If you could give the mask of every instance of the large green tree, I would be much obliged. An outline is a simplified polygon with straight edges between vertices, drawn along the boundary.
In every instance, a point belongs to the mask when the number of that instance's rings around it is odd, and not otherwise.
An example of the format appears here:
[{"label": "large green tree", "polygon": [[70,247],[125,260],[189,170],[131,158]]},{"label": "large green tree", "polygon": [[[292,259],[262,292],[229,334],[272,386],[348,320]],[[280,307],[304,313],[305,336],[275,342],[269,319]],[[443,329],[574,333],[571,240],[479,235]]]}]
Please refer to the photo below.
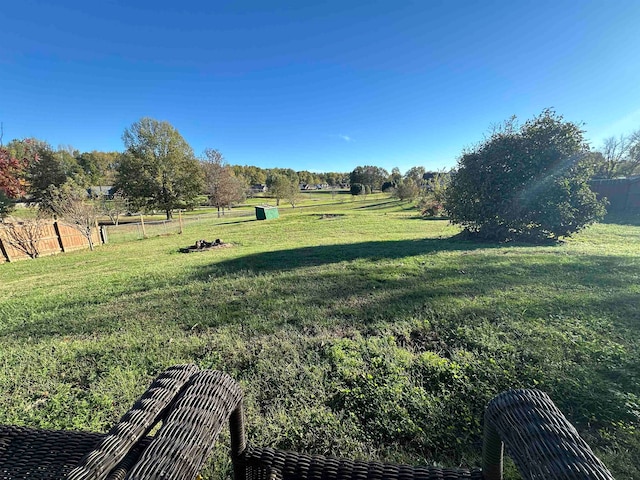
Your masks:
[{"label": "large green tree", "polygon": [[77,185],[86,186],[86,180],[81,168],[72,154],[66,150],[62,149],[55,150],[46,142],[34,139],[27,139],[22,141],[17,141],[11,145],[25,160],[27,164],[27,175],[28,193],[32,203],[37,204],[39,209],[44,212],[53,213],[51,202],[51,187],[57,188],[69,181],[73,181]]},{"label": "large green tree", "polygon": [[165,212],[167,219],[171,219],[173,209],[190,207],[196,204],[196,198],[202,191],[204,185],[202,171],[192,149],[180,134],[170,123],[149,118],[143,118],[123,131],[123,139],[126,150],[121,157],[118,167],[116,185],[137,208],[160,209]]},{"label": "large green tree", "polygon": [[578,125],[568,122],[551,110],[545,110],[538,116],[519,127],[513,119],[497,130],[486,140],[460,158],[457,169],[445,194],[445,205],[452,221],[463,226],[468,231],[490,240],[532,239],[555,238],[570,235],[601,217],[605,212],[604,206],[589,188],[588,181],[593,172],[588,146]]},{"label": "large green tree", "polygon": [[90,152],[84,152],[76,156],[76,160],[82,169],[88,181],[92,186],[105,185],[112,185],[115,180],[116,167],[121,155],[117,152],[110,152],[92,151]]},{"label": "large green tree", "polygon": [[383,182],[384,182],[389,178],[389,174],[385,169],[374,166],[358,166],[349,174],[350,184],[358,183],[369,186],[373,190],[380,190]]},{"label": "large green tree", "polygon": [[[282,173],[280,169],[273,169],[266,179],[266,184],[268,188],[269,195],[276,199],[276,205],[279,206],[281,198],[288,198],[291,191],[291,186],[294,181],[297,187],[297,179]],[[292,175],[296,175],[294,171]]]}]

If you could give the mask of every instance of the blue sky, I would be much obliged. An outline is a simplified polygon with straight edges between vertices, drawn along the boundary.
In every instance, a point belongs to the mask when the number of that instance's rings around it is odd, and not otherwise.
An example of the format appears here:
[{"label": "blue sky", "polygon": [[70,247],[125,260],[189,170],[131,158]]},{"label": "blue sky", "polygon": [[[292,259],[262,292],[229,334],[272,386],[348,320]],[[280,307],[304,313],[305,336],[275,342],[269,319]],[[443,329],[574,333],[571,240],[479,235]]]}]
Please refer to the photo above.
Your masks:
[{"label": "blue sky", "polygon": [[31,136],[43,139],[54,145],[72,145],[80,150],[122,150],[122,130],[143,116],[170,121],[199,154],[207,147],[219,148],[230,163],[324,171],[351,171],[356,165],[370,164],[404,171],[417,164],[433,170],[453,166],[462,149],[481,140],[490,126],[515,114],[523,121],[551,106],[570,121],[582,122],[593,147],[599,147],[603,138],[640,129],[640,1],[625,1],[385,1],[200,1],[167,2],[115,1],[87,2],[22,0],[3,4],[0,37],[0,120],[4,125],[4,141]]}]

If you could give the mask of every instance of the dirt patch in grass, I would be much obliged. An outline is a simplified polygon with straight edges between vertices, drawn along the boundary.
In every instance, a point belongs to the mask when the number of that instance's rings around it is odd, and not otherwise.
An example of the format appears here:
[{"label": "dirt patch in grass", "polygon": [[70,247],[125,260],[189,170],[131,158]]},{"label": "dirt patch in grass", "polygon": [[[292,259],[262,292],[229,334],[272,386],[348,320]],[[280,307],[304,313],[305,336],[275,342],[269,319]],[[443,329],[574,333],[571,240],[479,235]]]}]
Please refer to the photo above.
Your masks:
[{"label": "dirt patch in grass", "polygon": [[234,246],[230,243],[223,242],[219,239],[214,240],[216,241],[210,242],[203,240],[199,240],[195,242],[195,244],[188,247],[178,249],[180,253],[188,253],[205,251],[213,249],[222,248],[228,248]]}]

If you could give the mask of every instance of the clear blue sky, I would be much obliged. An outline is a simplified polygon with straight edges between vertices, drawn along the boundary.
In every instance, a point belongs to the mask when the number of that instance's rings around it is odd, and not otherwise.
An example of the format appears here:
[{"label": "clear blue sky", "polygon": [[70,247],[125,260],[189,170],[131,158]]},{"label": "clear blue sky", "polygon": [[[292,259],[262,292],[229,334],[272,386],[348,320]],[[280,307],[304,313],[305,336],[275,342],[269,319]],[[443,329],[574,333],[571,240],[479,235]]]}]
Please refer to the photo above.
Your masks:
[{"label": "clear blue sky", "polygon": [[349,171],[358,165],[371,164],[387,168],[420,165],[433,169],[453,166],[462,149],[482,139],[488,128],[514,114],[524,120],[551,106],[571,121],[582,122],[593,147],[598,147],[603,138],[640,129],[640,1],[455,1],[372,1],[152,1],[118,0],[91,2],[21,0],[3,3],[0,13],[0,119],[4,124],[4,140],[34,136],[54,145],[72,145],[80,150],[123,150],[121,136],[124,128],[145,115],[172,123],[199,154],[206,146],[220,149],[230,163],[324,171]]}]

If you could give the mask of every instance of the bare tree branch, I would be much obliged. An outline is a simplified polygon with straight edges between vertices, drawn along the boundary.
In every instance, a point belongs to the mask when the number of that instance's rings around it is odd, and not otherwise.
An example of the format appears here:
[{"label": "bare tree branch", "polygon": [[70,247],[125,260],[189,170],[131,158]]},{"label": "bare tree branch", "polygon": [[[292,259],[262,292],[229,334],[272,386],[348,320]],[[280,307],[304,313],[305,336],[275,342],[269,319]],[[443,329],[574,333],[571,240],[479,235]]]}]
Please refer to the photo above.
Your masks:
[{"label": "bare tree branch", "polygon": [[3,239],[11,246],[33,259],[39,257],[40,253],[39,245],[44,234],[44,224],[42,219],[20,221],[10,218],[5,220],[0,229]]},{"label": "bare tree branch", "polygon": [[85,191],[77,186],[67,183],[59,187],[50,187],[51,207],[55,214],[60,217],[63,222],[80,231],[88,241],[90,249],[94,250],[92,231],[96,223],[99,211],[94,202],[89,200]]}]

